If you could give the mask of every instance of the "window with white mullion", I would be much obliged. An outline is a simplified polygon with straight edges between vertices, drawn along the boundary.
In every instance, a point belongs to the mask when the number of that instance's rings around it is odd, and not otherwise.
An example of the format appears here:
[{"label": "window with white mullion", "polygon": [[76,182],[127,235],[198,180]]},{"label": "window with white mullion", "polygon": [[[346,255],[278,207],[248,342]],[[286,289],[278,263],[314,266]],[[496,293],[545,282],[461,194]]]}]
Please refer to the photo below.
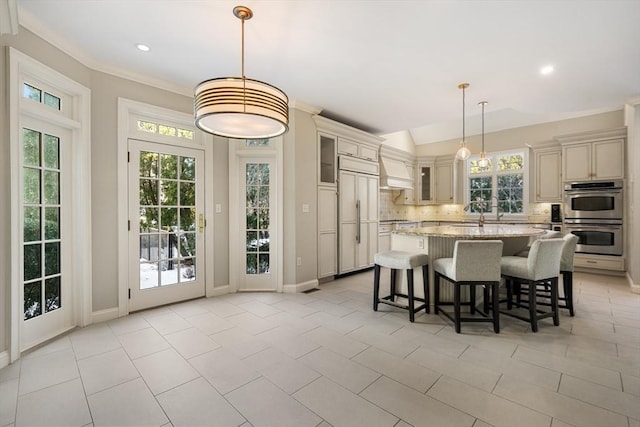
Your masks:
[{"label": "window with white mullion", "polygon": [[467,191],[466,198],[469,205],[469,212],[475,214],[482,212],[496,214],[515,215],[524,214],[528,203],[526,190],[527,164],[526,152],[520,151],[513,152],[487,153],[488,165],[481,166],[479,157],[472,157],[467,160],[467,166],[465,170]]}]

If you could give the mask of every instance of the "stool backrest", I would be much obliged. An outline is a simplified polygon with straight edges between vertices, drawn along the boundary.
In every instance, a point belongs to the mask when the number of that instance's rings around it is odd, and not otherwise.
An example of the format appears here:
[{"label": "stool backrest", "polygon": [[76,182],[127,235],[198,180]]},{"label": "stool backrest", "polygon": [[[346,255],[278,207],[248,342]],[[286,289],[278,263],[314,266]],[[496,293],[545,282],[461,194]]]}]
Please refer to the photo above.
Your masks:
[{"label": "stool backrest", "polygon": [[500,281],[501,273],[500,261],[502,254],[503,242],[499,240],[459,240],[455,242],[453,257],[455,276],[455,281]]},{"label": "stool backrest", "polygon": [[559,276],[562,248],[564,240],[560,238],[554,239],[538,239],[532,243],[527,261],[528,277],[531,280],[540,280]]},{"label": "stool backrest", "polygon": [[574,269],[574,257],[576,246],[579,240],[578,236],[571,233],[565,235],[563,239],[564,241],[562,249],[561,259],[560,264],[560,271],[565,271],[572,272]]}]

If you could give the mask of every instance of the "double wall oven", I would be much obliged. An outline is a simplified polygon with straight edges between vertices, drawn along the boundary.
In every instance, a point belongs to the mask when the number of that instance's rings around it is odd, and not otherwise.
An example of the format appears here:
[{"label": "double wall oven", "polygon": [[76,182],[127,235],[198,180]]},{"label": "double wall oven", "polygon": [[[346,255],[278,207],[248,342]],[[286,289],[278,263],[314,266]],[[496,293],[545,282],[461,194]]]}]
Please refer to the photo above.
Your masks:
[{"label": "double wall oven", "polygon": [[582,253],[605,255],[622,255],[623,251],[623,180],[613,180],[611,181],[593,181],[566,183],[564,191],[565,219],[565,231],[572,233],[580,237],[575,252]]}]

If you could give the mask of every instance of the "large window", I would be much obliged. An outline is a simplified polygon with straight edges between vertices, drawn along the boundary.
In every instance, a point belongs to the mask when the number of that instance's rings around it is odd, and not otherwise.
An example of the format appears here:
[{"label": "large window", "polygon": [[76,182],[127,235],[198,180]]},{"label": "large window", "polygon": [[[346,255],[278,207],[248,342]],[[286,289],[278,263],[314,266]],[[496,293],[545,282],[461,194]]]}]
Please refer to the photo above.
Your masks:
[{"label": "large window", "polygon": [[479,157],[472,157],[467,160],[466,174],[467,178],[466,200],[469,205],[468,213],[482,213],[512,215],[525,214],[528,201],[528,195],[526,189],[528,173],[527,169],[527,156],[525,151],[512,152],[492,153],[487,154],[488,164],[484,166],[479,165]]}]

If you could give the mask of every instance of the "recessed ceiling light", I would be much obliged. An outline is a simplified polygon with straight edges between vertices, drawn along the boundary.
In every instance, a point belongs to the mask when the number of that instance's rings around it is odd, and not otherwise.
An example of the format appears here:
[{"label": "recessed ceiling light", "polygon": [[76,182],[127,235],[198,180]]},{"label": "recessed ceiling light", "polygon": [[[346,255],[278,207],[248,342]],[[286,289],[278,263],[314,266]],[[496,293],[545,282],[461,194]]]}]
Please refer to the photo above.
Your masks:
[{"label": "recessed ceiling light", "polygon": [[136,47],[141,51],[146,52],[150,51],[150,47],[144,44],[138,43],[140,44],[136,44]]},{"label": "recessed ceiling light", "polygon": [[543,66],[540,70],[540,74],[543,75],[549,75],[553,73],[554,71],[554,66],[552,65],[545,65],[547,66]]}]

